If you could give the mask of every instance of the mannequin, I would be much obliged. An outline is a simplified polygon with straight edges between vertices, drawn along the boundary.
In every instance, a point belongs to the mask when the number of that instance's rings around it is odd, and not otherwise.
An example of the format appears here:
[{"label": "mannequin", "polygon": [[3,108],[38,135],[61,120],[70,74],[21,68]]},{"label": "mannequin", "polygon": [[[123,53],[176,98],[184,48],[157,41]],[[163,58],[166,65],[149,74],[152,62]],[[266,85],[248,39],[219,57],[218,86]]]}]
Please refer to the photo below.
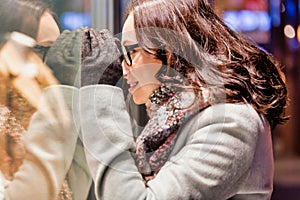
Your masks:
[{"label": "mannequin", "polygon": [[[60,35],[59,27],[54,14],[41,2],[37,0],[5,0],[0,2],[0,19],[5,19],[0,29],[1,42],[0,51],[0,109],[6,114],[1,116],[4,120],[0,122],[0,171],[2,171],[2,180],[5,186],[4,191],[6,199],[57,199],[61,200],[78,199],[84,199],[85,194],[84,189],[72,191],[69,184],[77,185],[69,182],[69,172],[73,182],[77,180],[78,188],[88,188],[91,181],[84,162],[85,158],[81,159],[81,146],[77,140],[78,134],[74,125],[69,123],[75,123],[69,117],[70,110],[66,103],[73,92],[62,92],[57,88],[59,83],[43,60],[46,54],[43,50],[54,42]],[[0,193],[4,186],[0,184]],[[39,187],[37,192],[35,187]]]}]

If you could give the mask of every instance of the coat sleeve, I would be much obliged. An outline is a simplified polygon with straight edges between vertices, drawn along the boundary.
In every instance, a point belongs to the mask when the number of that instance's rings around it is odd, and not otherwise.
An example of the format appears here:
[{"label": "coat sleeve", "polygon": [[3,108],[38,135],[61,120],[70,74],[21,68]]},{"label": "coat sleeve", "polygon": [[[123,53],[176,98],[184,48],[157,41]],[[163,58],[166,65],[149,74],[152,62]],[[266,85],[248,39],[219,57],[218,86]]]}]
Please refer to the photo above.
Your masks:
[{"label": "coat sleeve", "polygon": [[71,87],[67,86],[50,86],[44,90],[37,112],[33,115],[25,137],[26,155],[23,164],[15,175],[13,181],[8,184],[5,189],[5,199],[8,200],[22,199],[26,200],[37,199],[44,200],[53,199],[57,199],[58,193],[72,162],[78,136],[76,128],[76,121],[72,112],[72,110],[74,99],[78,98],[78,91]]},{"label": "coat sleeve", "polygon": [[84,149],[82,142],[80,139],[78,139],[76,145],[75,151],[72,163],[67,175],[69,185],[72,191],[73,200],[86,200],[91,186],[92,184],[92,180],[86,160]]},{"label": "coat sleeve", "polygon": [[228,105],[224,104],[209,107],[195,117],[194,121],[187,124],[180,134],[187,134],[184,147],[171,157],[154,179],[148,182],[148,187],[145,186],[141,177],[128,150],[133,146],[132,134],[128,115],[121,90],[110,86],[101,85],[82,88],[80,92],[81,102],[81,121],[84,145],[86,149],[88,163],[91,169],[93,178],[95,182],[95,189],[97,198],[102,200],[111,199],[133,199],[137,200],[152,199],[176,200],[203,199],[225,199],[236,192],[242,177],[251,165],[256,146],[257,134],[263,128],[260,117],[254,110],[248,106],[237,107],[233,104]]}]

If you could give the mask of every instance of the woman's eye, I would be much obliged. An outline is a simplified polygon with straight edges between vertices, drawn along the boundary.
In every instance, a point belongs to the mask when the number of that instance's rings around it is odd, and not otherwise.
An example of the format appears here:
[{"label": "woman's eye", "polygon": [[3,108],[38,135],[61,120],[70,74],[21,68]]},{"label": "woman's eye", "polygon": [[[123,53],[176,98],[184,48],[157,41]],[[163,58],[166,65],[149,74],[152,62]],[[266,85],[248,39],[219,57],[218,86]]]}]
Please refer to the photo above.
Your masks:
[{"label": "woman's eye", "polygon": [[135,55],[138,51],[134,49],[130,51],[130,55],[131,57]]},{"label": "woman's eye", "polygon": [[136,48],[135,50],[134,48],[132,51],[131,49],[131,54],[133,54],[137,52]]}]

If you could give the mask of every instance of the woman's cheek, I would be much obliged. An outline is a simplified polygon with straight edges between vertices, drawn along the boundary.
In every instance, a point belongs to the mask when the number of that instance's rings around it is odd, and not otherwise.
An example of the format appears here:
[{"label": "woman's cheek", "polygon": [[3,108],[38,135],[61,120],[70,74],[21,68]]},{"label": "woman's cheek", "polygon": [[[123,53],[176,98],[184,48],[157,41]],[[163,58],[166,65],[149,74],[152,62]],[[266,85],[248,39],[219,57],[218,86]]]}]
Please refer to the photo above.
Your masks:
[{"label": "woman's cheek", "polygon": [[159,63],[148,63],[150,64],[143,65],[132,69],[131,73],[139,83],[140,88],[142,86],[155,84],[159,84],[160,82],[156,79],[156,75],[159,70],[161,66],[161,64]]}]

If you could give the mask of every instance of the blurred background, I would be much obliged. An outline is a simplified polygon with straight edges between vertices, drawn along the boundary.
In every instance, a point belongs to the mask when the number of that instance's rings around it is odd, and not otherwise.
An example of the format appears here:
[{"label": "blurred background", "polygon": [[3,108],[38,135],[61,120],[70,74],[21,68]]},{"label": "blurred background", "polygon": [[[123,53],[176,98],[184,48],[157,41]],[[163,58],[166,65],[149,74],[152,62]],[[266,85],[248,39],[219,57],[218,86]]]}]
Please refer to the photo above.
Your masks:
[{"label": "blurred background", "polygon": [[[251,40],[255,41],[260,47],[270,52],[283,64],[287,82],[290,100],[287,109],[287,113],[291,119],[284,125],[277,126],[273,133],[275,166],[274,189],[272,200],[300,200],[300,111],[300,67],[299,63],[300,59],[299,49],[300,37],[300,17],[299,13],[300,9],[300,0],[211,0],[210,2],[218,13],[228,25],[233,30],[241,32]],[[75,29],[79,27],[86,26],[102,29],[106,28],[115,34],[120,33],[123,22],[123,16],[129,0],[44,0],[52,7],[53,11],[57,13],[61,26],[61,30],[68,29]]]}]

